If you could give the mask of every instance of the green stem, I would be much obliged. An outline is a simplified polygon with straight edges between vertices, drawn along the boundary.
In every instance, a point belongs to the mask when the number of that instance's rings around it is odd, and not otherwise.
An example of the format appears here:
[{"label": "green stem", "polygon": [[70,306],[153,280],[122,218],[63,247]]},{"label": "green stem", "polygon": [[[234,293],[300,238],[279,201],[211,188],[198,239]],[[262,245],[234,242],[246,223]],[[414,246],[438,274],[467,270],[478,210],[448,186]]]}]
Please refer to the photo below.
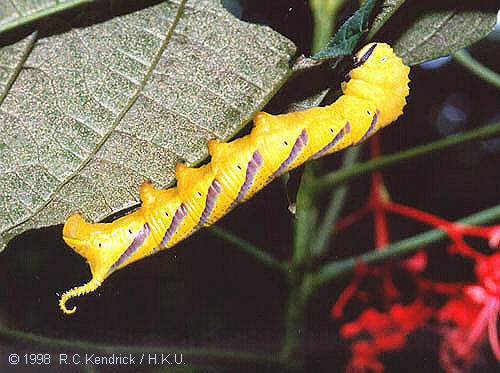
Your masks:
[{"label": "green stem", "polygon": [[301,180],[297,196],[297,202],[296,217],[294,233],[294,249],[293,262],[299,266],[307,262],[311,256],[310,249],[311,236],[313,235],[318,216],[318,207],[313,203],[311,189],[313,177],[313,171],[311,163],[305,165]]},{"label": "green stem", "polygon": [[0,335],[11,339],[18,340],[25,343],[34,343],[38,345],[46,345],[55,348],[62,348],[74,351],[96,351],[110,353],[134,353],[139,354],[146,353],[156,353],[171,354],[176,353],[185,355],[184,358],[191,357],[195,359],[215,358],[224,360],[228,359],[233,360],[246,360],[257,361],[280,362],[276,356],[251,353],[240,351],[213,349],[207,349],[196,347],[192,348],[147,346],[113,345],[68,340],[41,336],[36,334],[3,327],[0,327]]},{"label": "green stem", "polygon": [[47,7],[35,12],[28,14],[30,15],[21,16],[12,21],[0,26],[0,33],[13,29],[19,26],[27,24],[35,21],[47,16],[53,15],[63,11],[69,9],[88,3],[94,2],[96,0],[68,0],[63,2],[56,5]]},{"label": "green stem", "polygon": [[475,59],[465,50],[459,50],[453,54],[453,58],[462,65],[480,78],[489,83],[500,89],[500,74],[493,71],[480,63]]},{"label": "green stem", "polygon": [[[389,259],[394,259],[409,254],[418,249],[448,237],[446,233],[439,229],[434,229],[391,244],[379,250],[372,250],[358,257],[353,257],[340,261],[333,262],[325,265],[316,273],[314,280],[314,289],[322,285],[333,279],[338,277],[354,269],[356,263],[362,262],[368,264],[374,264]],[[500,219],[500,204],[488,209],[459,220],[454,223],[458,224],[479,225]]]},{"label": "green stem", "polygon": [[313,38],[312,49],[313,55],[317,53],[327,45],[332,35],[337,12],[346,0],[310,0],[310,5],[312,12],[314,21]]},{"label": "green stem", "polygon": [[[299,274],[294,270],[296,277],[292,278],[292,288],[285,318],[285,338],[280,356],[283,361],[289,361],[298,352],[303,351],[303,338],[306,326],[306,315],[308,300],[312,292],[313,278],[311,273],[308,273],[299,279]],[[303,365],[304,361],[297,361],[295,358],[296,365]]]},{"label": "green stem", "polygon": [[220,227],[215,225],[213,225],[208,228],[209,231],[222,238],[236,245],[255,258],[265,264],[276,269],[285,274],[288,273],[288,266],[286,263],[276,259],[269,255],[264,250],[260,249],[248,242]]},{"label": "green stem", "polygon": [[312,186],[315,193],[320,192],[325,189],[330,188],[353,178],[362,176],[377,169],[395,164],[399,162],[419,156],[425,155],[431,152],[441,150],[468,142],[487,138],[500,134],[500,121],[492,125],[486,126],[457,135],[450,136],[441,140],[435,142],[420,146],[398,153],[377,158],[355,166],[350,169],[343,169],[326,175],[317,179]]},{"label": "green stem", "polygon": [[[334,192],[331,193],[329,205],[328,206],[324,217],[317,232],[311,249],[314,256],[320,256],[328,247],[332,233],[332,229],[343,207],[349,188],[347,184],[342,185],[337,187]],[[357,146],[351,148],[346,151],[341,168],[348,170],[356,164],[362,149],[362,146]]]}]

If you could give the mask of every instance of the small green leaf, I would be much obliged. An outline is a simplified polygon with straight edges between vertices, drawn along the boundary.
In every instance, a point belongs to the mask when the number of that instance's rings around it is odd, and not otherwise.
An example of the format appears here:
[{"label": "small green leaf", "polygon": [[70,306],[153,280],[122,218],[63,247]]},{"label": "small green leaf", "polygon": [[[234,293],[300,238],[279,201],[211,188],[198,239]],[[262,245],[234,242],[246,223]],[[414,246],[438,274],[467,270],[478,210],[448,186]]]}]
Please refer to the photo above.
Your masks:
[{"label": "small green leaf", "polygon": [[363,34],[363,33],[367,31],[370,14],[377,0],[367,0],[359,10],[344,23],[330,41],[326,47],[312,57],[314,59],[330,59],[336,57],[348,55],[351,55],[357,43]]}]

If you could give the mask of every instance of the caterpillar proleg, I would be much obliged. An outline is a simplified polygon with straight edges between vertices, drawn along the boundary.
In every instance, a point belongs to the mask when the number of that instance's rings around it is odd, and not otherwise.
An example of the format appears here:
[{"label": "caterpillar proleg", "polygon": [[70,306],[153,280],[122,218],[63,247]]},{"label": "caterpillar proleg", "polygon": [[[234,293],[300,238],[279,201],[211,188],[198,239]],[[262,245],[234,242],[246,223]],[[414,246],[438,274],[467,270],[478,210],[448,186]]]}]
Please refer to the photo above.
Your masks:
[{"label": "caterpillar proleg", "polygon": [[70,247],[88,260],[93,279],[85,285],[71,289],[62,295],[59,302],[61,310],[67,314],[75,312],[76,308],[66,309],[66,303],[70,298],[94,291],[112,272],[144,257],[173,246],[199,229],[211,225],[238,204],[244,202],[277,177],[309,160],[318,158],[364,141],[380,129],[397,119],[402,113],[409,90],[409,70],[395,54],[389,45],[382,43],[370,43],[356,53],[354,67],[348,75],[348,81],[342,84],[343,95],[330,105],[282,115],[272,115],[260,111],[254,119],[254,127],[250,134],[227,143],[211,140],[208,145],[211,160],[208,164],[193,169],[180,162],[176,167],[177,186],[164,190],[155,189],[150,183],[143,183],[139,192],[142,204],[139,209],[110,223],[87,224],[81,214],[74,214],[67,219],[63,229],[63,238]]}]

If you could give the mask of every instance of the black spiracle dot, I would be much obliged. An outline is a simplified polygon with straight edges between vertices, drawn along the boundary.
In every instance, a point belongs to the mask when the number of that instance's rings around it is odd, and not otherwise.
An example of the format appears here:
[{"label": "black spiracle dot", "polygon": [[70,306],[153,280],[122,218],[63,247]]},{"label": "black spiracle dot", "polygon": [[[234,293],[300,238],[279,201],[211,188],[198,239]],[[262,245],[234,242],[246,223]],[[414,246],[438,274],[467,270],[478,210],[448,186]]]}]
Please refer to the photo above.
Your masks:
[{"label": "black spiracle dot", "polygon": [[198,191],[197,193],[200,198],[202,195],[202,193]]},{"label": "black spiracle dot", "polygon": [[288,146],[288,143],[285,139],[284,144],[286,146]]},{"label": "black spiracle dot", "polygon": [[167,211],[165,211],[165,214],[168,218],[169,215]]},{"label": "black spiracle dot", "polygon": [[334,132],[333,128],[330,128],[330,132],[333,133],[334,133]]},{"label": "black spiracle dot", "polygon": [[103,247],[102,246],[101,242],[99,242],[98,245],[99,248]]},{"label": "black spiracle dot", "polygon": [[132,234],[132,230],[130,229],[128,229],[129,234]]},{"label": "black spiracle dot", "polygon": [[235,166],[240,170],[242,169],[240,165]]},{"label": "black spiracle dot", "polygon": [[370,111],[368,110],[367,109],[367,113],[370,117],[372,115]]}]

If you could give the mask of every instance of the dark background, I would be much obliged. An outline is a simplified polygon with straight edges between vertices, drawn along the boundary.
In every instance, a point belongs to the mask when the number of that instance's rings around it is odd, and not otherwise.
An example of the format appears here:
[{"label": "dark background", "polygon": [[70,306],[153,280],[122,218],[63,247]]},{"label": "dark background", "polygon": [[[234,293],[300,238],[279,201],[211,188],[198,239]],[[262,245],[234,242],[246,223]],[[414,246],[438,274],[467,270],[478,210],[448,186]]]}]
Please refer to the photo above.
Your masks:
[{"label": "dark background", "polygon": [[[65,290],[88,281],[90,274],[84,260],[65,245],[61,237],[62,225],[46,229],[27,232],[13,239],[0,257],[0,324],[9,328],[55,338],[110,344],[232,349],[259,352],[278,352],[281,347],[289,289],[285,279],[233,245],[204,230],[171,249],[133,264],[114,274],[94,293],[71,300],[67,307],[77,304],[78,310],[73,316],[65,316],[58,308],[59,295]],[[500,139],[477,142],[411,160],[383,170],[388,190],[393,200],[454,220],[498,204],[500,187]],[[411,93],[403,118],[382,132],[383,152],[387,154],[411,148],[461,131],[474,129],[500,119],[500,92],[474,76],[451,59],[438,68],[413,67],[411,73]],[[282,183],[277,180],[244,205],[220,220],[217,224],[283,260],[291,255],[293,218],[289,213]],[[329,311],[337,296],[350,279],[344,278],[325,287],[313,297],[308,313],[308,328],[305,332],[307,364],[311,371],[340,372],[346,361],[348,348],[337,336],[338,323],[330,320]],[[307,1],[243,1],[240,9],[227,1],[227,5],[244,20],[268,24],[294,41],[302,53],[309,54],[312,34],[312,19]],[[436,354],[439,339],[431,329],[413,335],[405,352],[385,356],[383,360],[389,371],[437,371]],[[370,219],[365,219],[332,242],[331,259],[369,250],[374,245]],[[23,371],[22,364],[15,369],[6,363],[5,356],[13,352],[20,354],[27,352],[72,353],[66,348],[57,349],[0,337],[0,371]],[[484,40],[471,47],[470,53],[485,65],[496,68],[500,58],[499,33],[496,40]],[[403,218],[390,219],[391,238],[395,241],[421,231],[425,227]],[[368,190],[368,177],[354,181],[344,214],[364,205]],[[463,271],[470,272],[466,265],[434,262],[429,269],[454,277]],[[296,94],[297,85],[283,88],[267,110],[277,112],[288,103],[284,97]],[[197,371],[234,371],[234,365],[201,361]],[[324,170],[335,168],[342,156],[334,155],[322,162]],[[268,365],[247,364],[237,367],[238,371],[272,369]],[[497,364],[487,364],[491,357],[488,353],[481,371],[498,368]],[[355,4],[350,4],[341,16],[340,23],[353,11]],[[442,251],[446,244],[432,246],[434,252]],[[391,35],[390,24],[383,28],[384,35]],[[437,253],[434,260],[441,260]]]}]

